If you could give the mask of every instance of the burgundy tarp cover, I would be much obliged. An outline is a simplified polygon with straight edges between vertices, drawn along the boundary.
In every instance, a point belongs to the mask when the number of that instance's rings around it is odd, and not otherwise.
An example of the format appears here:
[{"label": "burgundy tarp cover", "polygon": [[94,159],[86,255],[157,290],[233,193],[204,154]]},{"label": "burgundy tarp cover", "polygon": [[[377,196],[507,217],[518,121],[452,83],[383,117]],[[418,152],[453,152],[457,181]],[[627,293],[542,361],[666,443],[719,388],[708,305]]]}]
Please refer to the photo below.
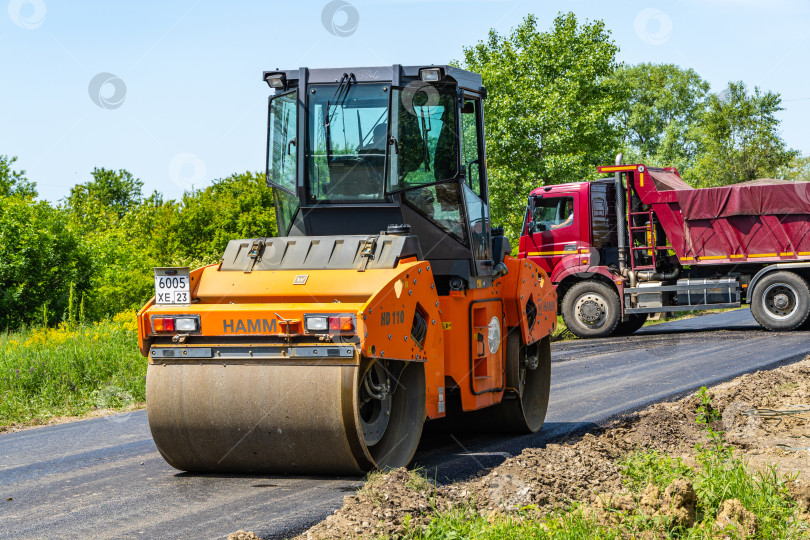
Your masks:
[{"label": "burgundy tarp cover", "polygon": [[681,182],[687,188],[674,188],[683,218],[687,221],[722,217],[741,216],[810,214],[810,182],[797,182],[769,179],[762,179],[721,187],[694,189]]},{"label": "burgundy tarp cover", "polygon": [[648,168],[648,172],[653,178],[657,191],[661,192],[665,191],[692,190],[693,188],[682,180],[675,172]]},{"label": "burgundy tarp cover", "polygon": [[700,264],[722,264],[726,258],[740,263],[752,259],[761,262],[772,260],[796,260],[810,256],[810,182],[794,182],[782,180],[764,179],[722,187],[694,189],[680,179],[676,173],[648,167],[656,192],[669,194],[658,202],[651,201],[657,212],[678,257],[684,260],[693,260]]}]

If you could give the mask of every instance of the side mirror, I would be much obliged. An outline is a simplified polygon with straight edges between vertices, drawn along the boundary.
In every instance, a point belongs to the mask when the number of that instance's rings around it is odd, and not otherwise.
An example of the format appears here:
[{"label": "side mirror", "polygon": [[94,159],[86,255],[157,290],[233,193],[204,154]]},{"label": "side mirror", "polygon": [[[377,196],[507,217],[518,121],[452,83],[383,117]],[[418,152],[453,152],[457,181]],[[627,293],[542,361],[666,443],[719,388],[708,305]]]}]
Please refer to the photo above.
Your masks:
[{"label": "side mirror", "polygon": [[502,262],[500,262],[494,266],[492,277],[493,281],[494,281],[508,274],[508,267]]},{"label": "side mirror", "polygon": [[536,232],[536,224],[534,220],[530,220],[527,224],[527,232],[532,233]]}]

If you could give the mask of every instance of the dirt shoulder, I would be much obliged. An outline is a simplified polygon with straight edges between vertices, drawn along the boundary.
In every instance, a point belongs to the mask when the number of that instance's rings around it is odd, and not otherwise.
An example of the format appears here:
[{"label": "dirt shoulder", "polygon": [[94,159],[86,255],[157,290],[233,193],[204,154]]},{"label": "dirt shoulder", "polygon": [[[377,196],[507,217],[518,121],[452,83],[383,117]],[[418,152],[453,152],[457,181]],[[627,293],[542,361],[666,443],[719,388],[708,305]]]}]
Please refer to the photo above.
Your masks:
[{"label": "dirt shoulder", "polygon": [[[628,489],[628,477],[623,465],[630,456],[656,451],[688,466],[696,466],[695,444],[710,445],[706,431],[697,421],[701,401],[696,394],[677,401],[657,404],[599,430],[540,448],[530,448],[472,479],[445,486],[434,486],[413,472],[401,469],[385,474],[372,475],[364,488],[345,498],[343,507],[298,538],[391,537],[422,529],[439,515],[464,506],[485,517],[517,515],[524,520],[527,507],[538,515],[583,505],[597,516],[605,516],[606,499],[626,515],[663,516],[670,522],[695,526],[695,492],[690,481],[675,478],[669,485],[639,487],[635,496]],[[765,471],[775,465],[789,493],[784,495],[788,504],[798,503],[797,520],[807,520],[810,498],[810,357],[798,363],[772,370],[748,374],[710,389],[711,406],[716,413],[712,427],[724,433],[725,442],[751,471]],[[756,529],[756,518],[735,499],[722,502],[712,526],[733,528],[743,536]],[[664,461],[665,465],[681,466],[675,461]]]},{"label": "dirt shoulder", "polygon": [[132,404],[122,408],[105,408],[92,410],[80,415],[62,416],[55,416],[44,418],[34,418],[30,422],[20,423],[13,423],[6,425],[0,425],[0,437],[4,434],[33,429],[46,426],[61,424],[94,418],[103,417],[140,410],[146,408],[146,402],[141,402]]}]

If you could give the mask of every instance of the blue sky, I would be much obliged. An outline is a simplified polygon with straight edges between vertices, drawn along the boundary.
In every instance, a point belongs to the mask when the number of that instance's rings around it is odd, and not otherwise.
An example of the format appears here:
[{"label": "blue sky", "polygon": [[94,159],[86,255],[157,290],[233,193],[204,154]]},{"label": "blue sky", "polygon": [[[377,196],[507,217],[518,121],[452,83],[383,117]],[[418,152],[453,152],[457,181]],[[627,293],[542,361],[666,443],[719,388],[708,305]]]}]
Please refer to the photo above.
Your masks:
[{"label": "blue sky", "polygon": [[[619,59],[628,63],[669,62],[693,68],[712,85],[712,91],[721,91],[730,79],[782,93],[785,110],[781,114],[783,136],[789,146],[810,155],[810,2],[803,0],[614,0],[520,1],[508,0],[370,1],[350,0],[323,23],[326,1],[211,2],[203,0],[108,2],[41,0],[10,0],[0,16],[0,153],[19,157],[17,164],[39,185],[40,197],[54,202],[65,197],[73,184],[89,180],[92,167],[125,168],[143,180],[146,192],[157,190],[174,199],[191,186],[203,187],[234,172],[264,169],[267,86],[261,79],[262,70],[280,68],[444,63],[461,58],[463,48],[485,38],[491,28],[506,34],[529,13],[537,14],[541,28],[548,28],[558,11],[572,11],[581,19],[603,19],[620,48]],[[97,90],[91,97],[89,87],[94,79]]]}]

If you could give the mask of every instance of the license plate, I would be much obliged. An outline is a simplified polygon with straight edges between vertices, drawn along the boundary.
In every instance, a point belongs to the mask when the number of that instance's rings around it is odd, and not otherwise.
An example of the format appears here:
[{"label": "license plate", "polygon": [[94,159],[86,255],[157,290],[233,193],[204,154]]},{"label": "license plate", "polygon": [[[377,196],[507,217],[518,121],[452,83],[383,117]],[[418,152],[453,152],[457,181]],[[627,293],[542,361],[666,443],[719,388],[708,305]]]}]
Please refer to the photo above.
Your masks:
[{"label": "license plate", "polygon": [[154,268],[155,286],[155,303],[160,305],[171,304],[190,304],[191,300],[190,293],[190,270],[187,266],[180,268]]}]

